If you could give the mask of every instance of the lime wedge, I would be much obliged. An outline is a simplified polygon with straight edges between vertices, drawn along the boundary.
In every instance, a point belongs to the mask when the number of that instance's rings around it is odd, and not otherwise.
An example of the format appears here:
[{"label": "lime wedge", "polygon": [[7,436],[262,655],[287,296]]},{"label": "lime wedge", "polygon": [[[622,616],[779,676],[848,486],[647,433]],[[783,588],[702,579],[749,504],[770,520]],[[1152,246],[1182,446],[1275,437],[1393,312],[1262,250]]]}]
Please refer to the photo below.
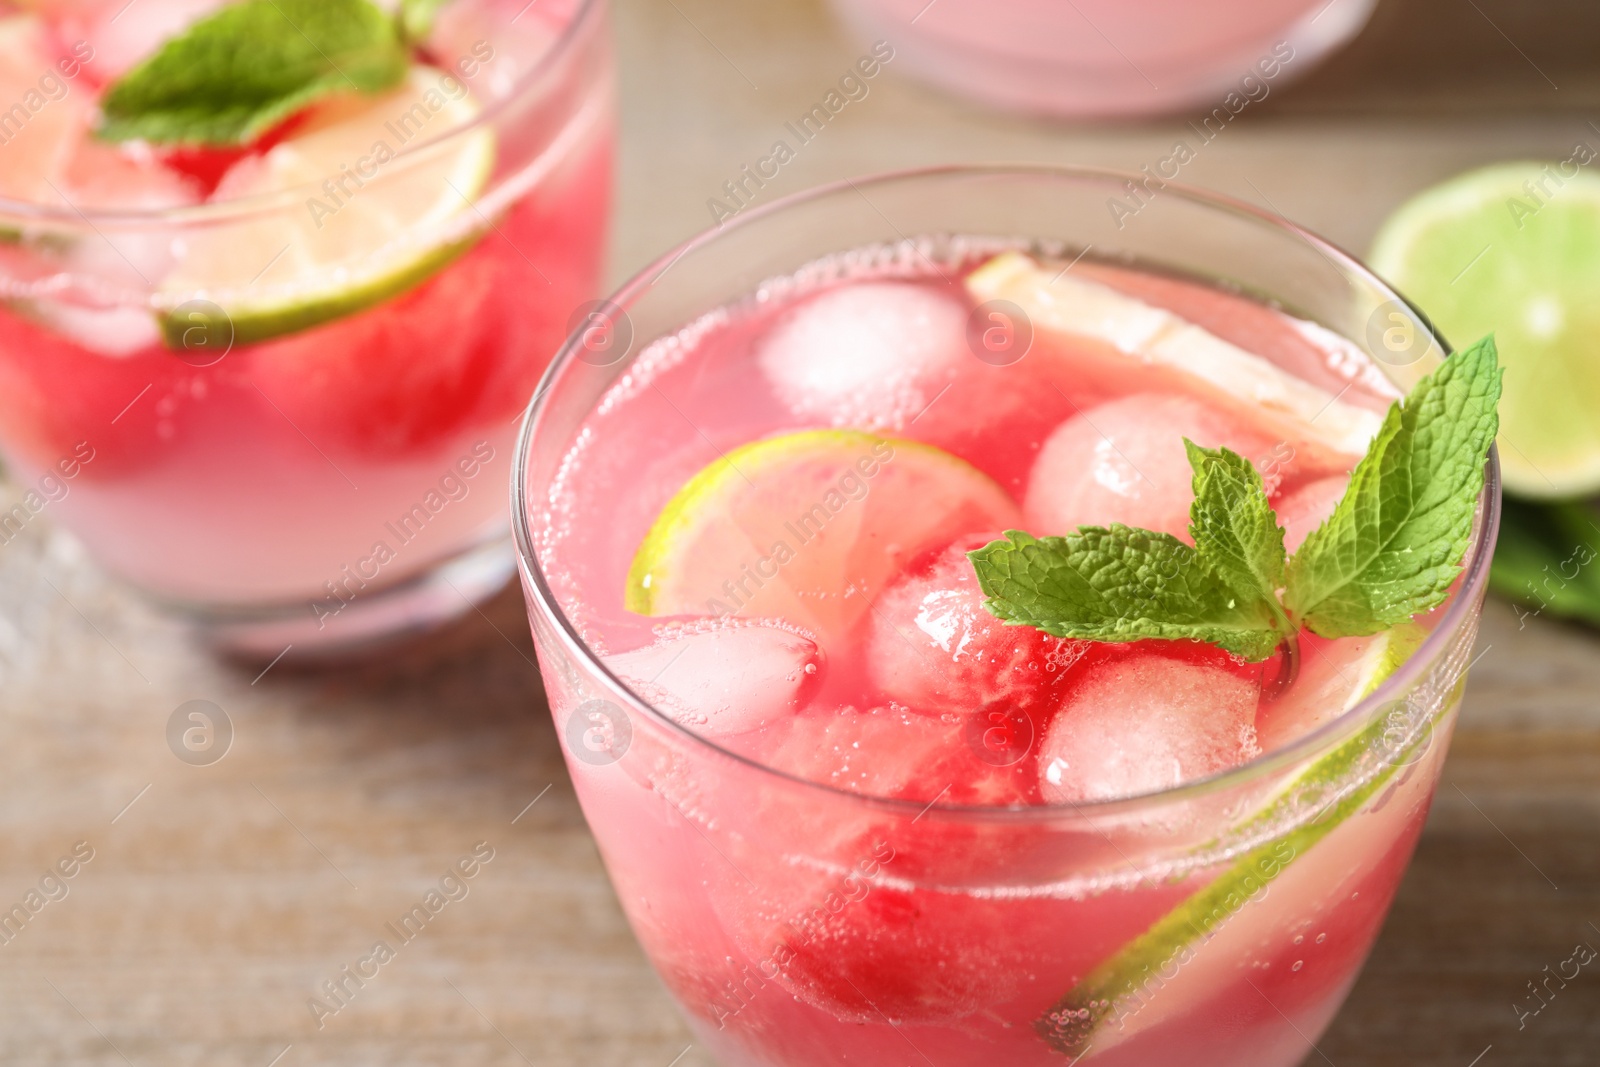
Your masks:
[{"label": "lime wedge", "polygon": [[[181,348],[185,334],[198,326],[230,325],[234,342],[248,343],[303,329],[376,304],[421,282],[469,247],[482,232],[473,202],[487,184],[495,161],[495,135],[484,127],[442,136],[472,121],[481,111],[459,81],[436,69],[418,65],[398,89],[376,96],[350,96],[323,107],[305,126],[261,156],[241,162],[224,178],[216,196],[228,199],[299,190],[302,203],[185,235],[181,263],[163,280],[162,289],[174,307],[160,317],[168,345]],[[403,156],[402,151],[425,140],[432,142]]]},{"label": "lime wedge", "polygon": [[[1237,828],[1240,833],[1292,822],[1295,828],[1241,854],[1220,874],[1087,975],[1034,1025],[1047,1042],[1070,1057],[1082,1056],[1091,1045],[1102,1051],[1165,1019],[1196,1008],[1236,975],[1239,960],[1306,919],[1318,896],[1309,907],[1298,886],[1329,900],[1338,881],[1351,876],[1350,849],[1311,851],[1425,750],[1432,721],[1402,730],[1391,717],[1383,715],[1358,734],[1311,765],[1273,799]],[[1346,645],[1354,654],[1337,677],[1344,691],[1331,694],[1327,717],[1332,718],[1374,691],[1418,646],[1426,631],[1407,623],[1383,634]],[[1384,820],[1407,818],[1402,806],[1394,805],[1380,821],[1386,825],[1364,828],[1374,838],[1398,830]]]},{"label": "lime wedge", "polygon": [[1600,307],[1593,295],[1600,290],[1600,177],[1579,169],[1570,159],[1566,164],[1509,163],[1468,172],[1424,192],[1402,206],[1385,222],[1371,249],[1371,266],[1417,304],[1446,336],[1461,345],[1494,331],[1505,370],[1503,396],[1499,406],[1502,475],[1507,489],[1523,496],[1552,498],[1600,492],[1600,362],[1594,340],[1600,330]]},{"label": "lime wedge", "polygon": [[845,634],[869,607],[873,596],[912,558],[966,533],[1015,527],[1021,521],[1016,505],[997,483],[964,461],[932,446],[847,430],[809,430],[757,441],[733,450],[695,475],[664,508],[635,554],[627,580],[625,606],[642,615],[730,615],[781,619],[812,630],[822,641]]},{"label": "lime wedge", "polygon": [[1093,349],[1074,351],[1075,371],[1081,374],[1094,354],[1129,367],[1155,365],[1182,376],[1191,391],[1225,410],[1237,411],[1253,423],[1264,423],[1282,438],[1343,457],[1362,456],[1381,423],[1380,414],[1344,401],[1167,310],[1063,271],[1047,271],[1027,255],[1011,252],[998,255],[968,276],[966,286],[976,302],[1009,301],[1022,309],[1035,330],[1097,342]]}]

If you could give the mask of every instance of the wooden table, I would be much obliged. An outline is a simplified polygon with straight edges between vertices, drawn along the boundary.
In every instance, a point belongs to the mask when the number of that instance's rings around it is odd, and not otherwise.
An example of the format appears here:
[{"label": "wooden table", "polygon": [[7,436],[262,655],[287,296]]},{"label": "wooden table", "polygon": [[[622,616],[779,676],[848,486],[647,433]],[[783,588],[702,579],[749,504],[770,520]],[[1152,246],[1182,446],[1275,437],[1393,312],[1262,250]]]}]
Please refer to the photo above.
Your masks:
[{"label": "wooden table", "polygon": [[[207,658],[175,627],[99,575],[70,537],[40,521],[0,550],[0,899],[7,909],[75,848],[93,857],[0,953],[0,1061],[84,1065],[534,1064],[540,1067],[705,1067],[622,919],[570,790],[540,693],[519,597],[512,591],[388,666],[301,672],[291,656],[263,676]],[[1580,941],[1600,941],[1600,646],[1593,635],[1493,606],[1436,809],[1382,940],[1351,1001],[1310,1062],[1444,1067],[1593,1064],[1600,1039],[1600,978],[1589,967],[1519,1031],[1513,1006]],[[1594,58],[1600,13],[1582,0],[1385,0],[1369,30],[1346,52],[1244,116],[1185,170],[1188,180],[1273,206],[1357,251],[1407,193],[1468,165],[1503,157],[1565,156],[1578,138],[1600,146],[1600,66]],[[816,0],[622,0],[617,15],[625,117],[615,277],[710,222],[704,201],[817,99],[861,51],[834,31]],[[1134,168],[1167,152],[1181,119],[1122,126],[1059,126],[993,114],[914,85],[889,70],[787,168],[763,196],[877,169],[954,160],[1071,161]],[[306,1002],[480,841],[495,851],[469,889],[319,1030]],[[164,741],[169,715],[191,698],[224,707],[236,732],[230,753],[211,767],[180,763]]]}]

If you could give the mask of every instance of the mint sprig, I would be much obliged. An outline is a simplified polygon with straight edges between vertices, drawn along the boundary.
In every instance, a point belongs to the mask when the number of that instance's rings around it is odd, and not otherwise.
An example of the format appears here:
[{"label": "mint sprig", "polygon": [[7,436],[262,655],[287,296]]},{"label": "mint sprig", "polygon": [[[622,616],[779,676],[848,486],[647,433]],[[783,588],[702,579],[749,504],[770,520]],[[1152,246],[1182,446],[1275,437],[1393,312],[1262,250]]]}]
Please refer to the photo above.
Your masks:
[{"label": "mint sprig", "polygon": [[1433,374],[1419,382],[1401,406],[1392,406],[1369,450],[1353,472],[1349,486],[1329,519],[1310,534],[1289,565],[1284,603],[1316,633],[1330,638],[1377,633],[1443,602],[1460,569],[1484,475],[1483,458],[1499,427],[1496,408],[1502,384],[1492,336],[1451,357]]},{"label": "mint sprig", "polygon": [[1443,602],[1460,570],[1483,480],[1484,459],[1497,431],[1501,375],[1493,338],[1487,337],[1447,360],[1391,409],[1330,518],[1309,536],[1294,557],[1287,560],[1281,531],[1257,471],[1235,452],[1186,444],[1195,476],[1190,528],[1193,548],[1168,535],[1121,526],[1085,527],[1065,536],[1036,538],[1018,530],[969,554],[990,612],[1012,625],[1029,625],[1059,637],[1113,642],[1184,638],[1208,642],[1251,661],[1263,660],[1302,626],[1326,638],[1379,633]]},{"label": "mint sprig", "polygon": [[1187,638],[1207,641],[1252,661],[1267,658],[1282,640],[1271,606],[1260,599],[1243,598],[1200,552],[1171,535],[1114,524],[1108,528],[1086,527],[1062,537],[1035,538],[1021,531],[1007,531],[1007,539],[969,553],[986,596],[986,608],[1009,623],[1032,626],[1058,637],[1116,641]]},{"label": "mint sprig", "polygon": [[402,81],[410,61],[397,21],[369,0],[241,0],[195,23],[117,81],[103,97],[99,136],[112,141],[140,139],[154,143],[228,145],[247,143],[316,100],[338,92],[377,93]]}]

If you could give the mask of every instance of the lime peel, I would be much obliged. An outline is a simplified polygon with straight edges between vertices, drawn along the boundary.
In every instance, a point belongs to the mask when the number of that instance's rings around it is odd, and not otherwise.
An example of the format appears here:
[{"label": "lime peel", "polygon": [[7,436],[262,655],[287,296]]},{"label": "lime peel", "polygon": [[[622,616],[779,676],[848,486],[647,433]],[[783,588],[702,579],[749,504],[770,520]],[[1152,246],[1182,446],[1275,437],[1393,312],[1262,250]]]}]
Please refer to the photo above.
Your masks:
[{"label": "lime peel", "polygon": [[1600,176],[1580,169],[1576,157],[1559,166],[1536,162],[1505,163],[1470,171],[1426,190],[1400,207],[1382,226],[1369,255],[1372,267],[1415,302],[1444,335],[1461,340],[1495,332],[1505,370],[1505,394],[1501,404],[1501,473],[1508,492],[1532,498],[1576,497],[1600,492],[1600,422],[1593,417],[1600,404],[1600,364],[1591,345],[1600,321],[1593,299],[1600,276]]},{"label": "lime peel", "polygon": [[[1091,972],[1035,1022],[1035,1028],[1052,1047],[1070,1057],[1080,1057],[1093,1044],[1103,1048],[1116,1040],[1104,1031],[1141,1010],[1162,984],[1161,972],[1182,968],[1222,927],[1302,855],[1347,820],[1415,758],[1439,715],[1455,704],[1465,680],[1464,674],[1450,695],[1395,746],[1389,735],[1394,726],[1389,716],[1381,716],[1297,776],[1277,797],[1238,827],[1240,835],[1298,817],[1311,801],[1331,796],[1312,818],[1236,857],[1227,868]],[[1375,691],[1418,648],[1428,632],[1413,622],[1386,632],[1380,645],[1368,650],[1347,707],[1352,707]],[[1376,767],[1365,771],[1375,752],[1380,756]]]}]

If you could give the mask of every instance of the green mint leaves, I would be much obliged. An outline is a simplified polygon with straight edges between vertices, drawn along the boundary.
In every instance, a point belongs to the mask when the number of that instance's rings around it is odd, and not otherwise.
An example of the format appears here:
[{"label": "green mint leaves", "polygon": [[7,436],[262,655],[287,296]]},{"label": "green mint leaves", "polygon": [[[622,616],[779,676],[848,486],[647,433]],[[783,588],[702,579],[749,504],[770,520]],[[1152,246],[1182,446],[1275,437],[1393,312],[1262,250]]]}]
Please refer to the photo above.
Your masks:
[{"label": "green mint leaves", "polygon": [[1358,636],[1380,631],[1440,604],[1459,571],[1483,478],[1483,458],[1498,429],[1496,407],[1502,383],[1492,336],[1453,356],[1411,391],[1403,406],[1392,407],[1331,517],[1308,537],[1288,568],[1285,604],[1315,632],[1326,637]]},{"label": "green mint leaves", "polygon": [[1283,584],[1286,561],[1284,535],[1266,495],[1261,475],[1248,460],[1226,449],[1209,450],[1184,440],[1194,474],[1190,532],[1197,551],[1241,599],[1265,605],[1276,620],[1283,613],[1275,596]]},{"label": "green mint leaves", "polygon": [[1172,536],[1114,524],[1110,528],[1085,527],[1063,537],[1034,538],[1020,531],[1007,531],[1007,538],[970,553],[989,611],[1010,623],[1032,626],[1059,637],[1114,641],[1190,638],[1207,641],[1250,660],[1266,659],[1282,640],[1271,607],[1260,599],[1241,597],[1201,552]]},{"label": "green mint leaves", "polygon": [[1151,638],[1204,640],[1253,662],[1265,659],[1301,626],[1327,638],[1378,633],[1442,603],[1460,569],[1483,481],[1484,459],[1496,433],[1501,374],[1492,336],[1450,358],[1391,410],[1333,513],[1288,561],[1282,534],[1258,473],[1247,460],[1225,449],[1208,450],[1185,441],[1195,474],[1189,546],[1169,535],[1123,527],[1085,527],[1063,537],[1035,538],[1018,530],[970,554],[989,611],[1011,624],[1032,626],[1059,637],[1116,642]]},{"label": "green mint leaves", "polygon": [[241,0],[197,22],[117,81],[103,97],[100,136],[113,141],[140,139],[161,144],[243,145],[319,98],[340,92],[375,93],[394,86],[404,78],[410,60],[397,21],[369,0]]}]

